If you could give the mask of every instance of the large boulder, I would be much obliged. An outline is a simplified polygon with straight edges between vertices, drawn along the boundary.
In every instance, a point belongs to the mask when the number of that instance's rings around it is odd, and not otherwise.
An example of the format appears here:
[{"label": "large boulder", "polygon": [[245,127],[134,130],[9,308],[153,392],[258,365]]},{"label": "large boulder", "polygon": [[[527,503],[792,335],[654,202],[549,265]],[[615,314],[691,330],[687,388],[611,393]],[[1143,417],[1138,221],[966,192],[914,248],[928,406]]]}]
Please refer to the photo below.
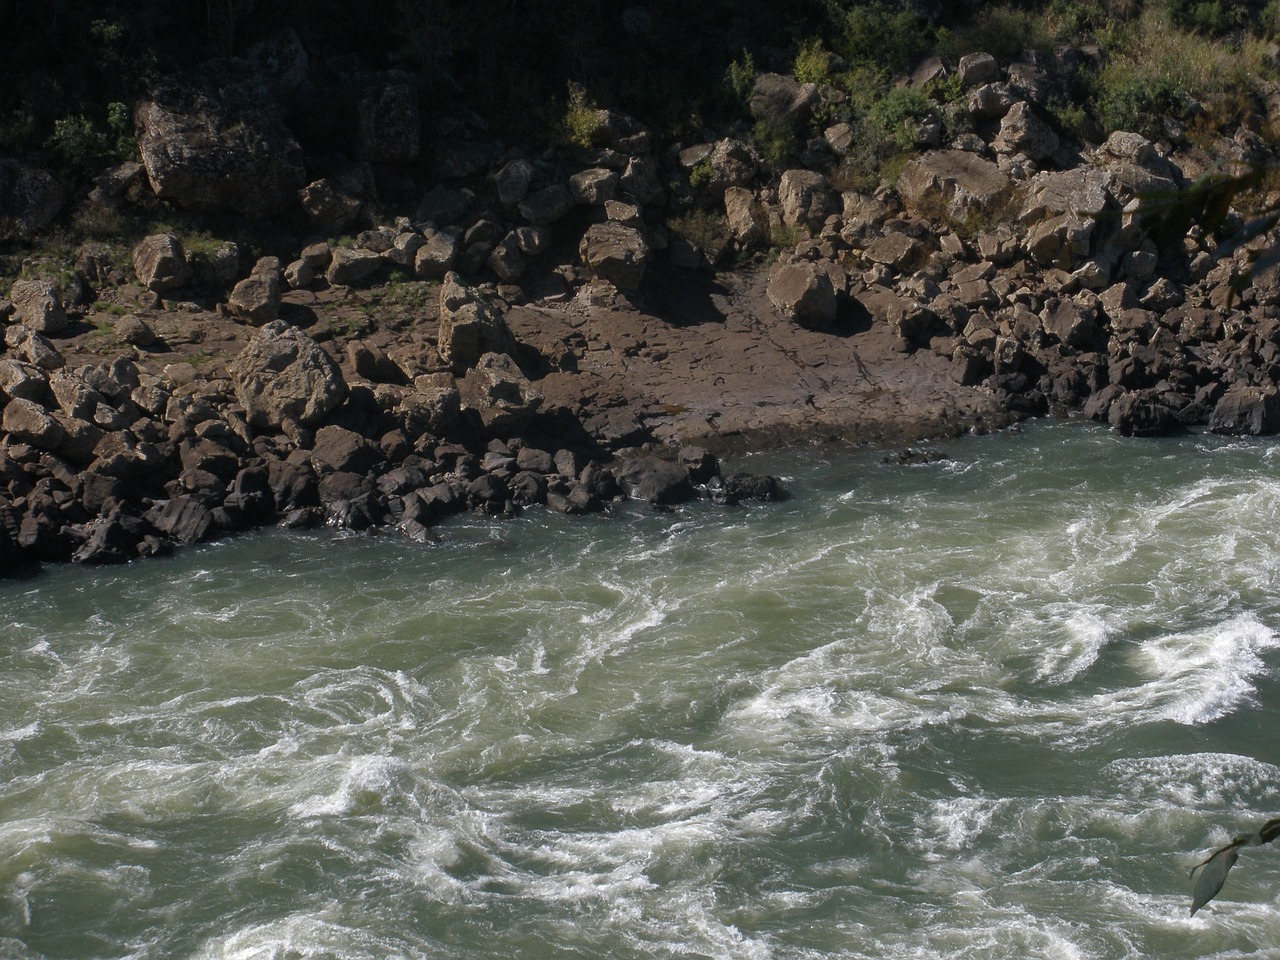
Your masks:
[{"label": "large boulder", "polygon": [[790,76],[766,72],[758,77],[753,88],[749,104],[752,115],[758,120],[769,125],[796,131],[808,122],[821,99],[819,88],[813,83],[801,83]]},{"label": "large boulder", "polygon": [[715,197],[723,196],[729,188],[744,187],[752,182],[759,169],[759,161],[749,146],[738,140],[726,138],[717,142],[706,159],[710,175],[705,187]]},{"label": "large boulder", "polygon": [[261,429],[278,430],[288,421],[305,427],[315,425],[343,402],[349,391],[338,366],[317,343],[300,330],[281,321],[276,321],[265,325],[228,366],[236,394],[250,425]]},{"label": "large boulder", "polygon": [[1230,389],[1217,401],[1209,420],[1209,429],[1216,433],[1234,435],[1265,435],[1280,432],[1280,394],[1275,389],[1250,386],[1238,386]]},{"label": "large boulder", "polygon": [[995,148],[1001,152],[1024,154],[1034,161],[1043,160],[1053,155],[1059,148],[1059,138],[1049,124],[1038,116],[1028,102],[1020,101],[1013,104],[1002,119],[998,136],[994,144]]},{"label": "large boulder", "polygon": [[135,274],[140,284],[148,290],[161,293],[180,288],[190,279],[191,269],[180,240],[172,234],[154,234],[143,238],[133,249],[132,258]]},{"label": "large boulder", "polygon": [[475,411],[488,431],[494,435],[507,436],[526,428],[542,405],[543,396],[524,375],[509,355],[487,352],[458,384],[463,408]]},{"label": "large boulder", "polygon": [[14,309],[14,321],[37,333],[50,334],[60,332],[69,324],[57,285],[51,281],[41,280],[18,280],[12,285],[10,296]]},{"label": "large boulder", "polygon": [[450,272],[445,275],[439,294],[439,316],[438,349],[442,360],[460,374],[475,366],[485,353],[513,353],[516,348],[515,338],[499,310],[475,289],[466,285],[458,274]]},{"label": "large boulder", "polygon": [[9,159],[0,159],[0,241],[10,239],[30,239],[36,231],[52,222],[66,201],[67,193],[64,187],[46,171]]},{"label": "large boulder", "polygon": [[958,150],[940,150],[930,152],[908,164],[899,179],[898,190],[908,209],[922,216],[935,217],[940,213],[960,221],[975,216],[998,214],[1010,201],[1014,192],[1014,183],[996,164],[969,152]]},{"label": "large boulder", "polygon": [[640,231],[634,227],[615,221],[608,221],[590,226],[582,238],[579,250],[582,261],[596,276],[607,281],[622,293],[634,293],[640,288],[649,259],[650,249]]},{"label": "large boulder", "polygon": [[261,326],[278,318],[282,301],[282,272],[275,257],[264,257],[259,260],[249,276],[236,284],[228,298],[228,306],[234,314],[254,326]]},{"label": "large boulder", "polygon": [[627,462],[618,473],[618,483],[629,498],[657,505],[667,505],[682,502],[694,497],[694,489],[684,468],[673,462],[650,456],[633,459]]},{"label": "large boulder", "polygon": [[161,79],[135,108],[134,118],[140,152],[151,186],[157,196],[183,208],[211,212],[233,212],[254,221],[271,217],[292,203],[306,180],[301,147],[280,118],[278,105],[265,89],[246,75],[223,83],[210,77],[182,75]]},{"label": "large boulder", "polygon": [[825,328],[834,324],[837,313],[837,302],[834,288],[829,275],[820,265],[809,261],[800,261],[781,266],[774,272],[767,289],[768,298],[783,317],[805,327],[814,328]]},{"label": "large boulder", "polygon": [[800,169],[790,169],[782,174],[778,187],[778,194],[783,222],[793,226],[803,226],[815,232],[822,226],[827,217],[839,211],[839,205],[829,188],[825,177],[816,171]]}]

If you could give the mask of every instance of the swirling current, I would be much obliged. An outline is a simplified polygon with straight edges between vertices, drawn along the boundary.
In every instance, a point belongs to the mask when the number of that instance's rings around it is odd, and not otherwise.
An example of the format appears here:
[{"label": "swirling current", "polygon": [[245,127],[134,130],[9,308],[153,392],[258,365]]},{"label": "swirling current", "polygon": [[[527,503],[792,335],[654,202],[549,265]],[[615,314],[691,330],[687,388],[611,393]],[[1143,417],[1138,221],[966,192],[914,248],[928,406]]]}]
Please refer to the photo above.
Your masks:
[{"label": "swirling current", "polygon": [[919,467],[887,466],[874,451],[795,450],[729,465],[785,475],[789,501],[727,509],[701,501],[664,513],[629,504],[586,520],[533,511],[513,521],[464,520],[442,528],[439,543],[272,530],[124,568],[56,568],[0,587],[0,957],[272,960],[408,958],[1091,958],[1280,956],[1280,849],[1246,849],[1218,899],[1191,919],[1189,868],[1234,834],[1280,813],[1280,751],[1273,741],[1280,705],[1280,443],[1204,436],[1131,441],[1084,422],[1054,422],[940,445],[947,459]]}]

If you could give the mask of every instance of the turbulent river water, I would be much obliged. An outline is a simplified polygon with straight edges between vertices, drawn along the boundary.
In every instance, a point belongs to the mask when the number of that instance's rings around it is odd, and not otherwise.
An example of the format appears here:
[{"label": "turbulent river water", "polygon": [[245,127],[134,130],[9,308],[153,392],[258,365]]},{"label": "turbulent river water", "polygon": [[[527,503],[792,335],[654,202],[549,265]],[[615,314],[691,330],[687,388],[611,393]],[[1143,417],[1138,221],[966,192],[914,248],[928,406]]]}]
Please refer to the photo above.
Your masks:
[{"label": "turbulent river water", "polygon": [[1067,958],[1280,956],[1280,846],[1246,849],[1218,899],[1191,919],[1189,869],[1212,848],[1280,811],[1280,443],[1200,436],[1128,441],[1087,423],[1045,422],[1014,433],[948,442],[944,463],[887,467],[874,452],[807,449],[728,465],[786,477],[790,500],[729,510],[701,502],[664,513],[630,505],[588,520],[533,511],[514,521],[458,520],[427,546],[390,538],[268,532],[121,569],[52,568],[34,579],[0,582],[0,958],[818,958]]}]

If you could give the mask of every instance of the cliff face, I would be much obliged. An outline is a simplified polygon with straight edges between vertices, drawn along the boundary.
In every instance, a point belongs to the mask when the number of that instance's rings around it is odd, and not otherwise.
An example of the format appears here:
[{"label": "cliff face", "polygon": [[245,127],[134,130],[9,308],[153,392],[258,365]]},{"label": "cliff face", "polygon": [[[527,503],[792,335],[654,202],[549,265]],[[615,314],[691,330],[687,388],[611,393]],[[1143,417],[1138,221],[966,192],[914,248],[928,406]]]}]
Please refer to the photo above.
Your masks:
[{"label": "cliff face", "polygon": [[[506,515],[532,503],[580,513],[624,494],[664,503],[697,490],[721,500],[778,493],[770,481],[720,476],[712,452],[813,437],[885,442],[1002,426],[1031,414],[1081,412],[1128,434],[1155,435],[1197,424],[1244,435],[1280,431],[1280,270],[1264,255],[1276,245],[1269,225],[1232,242],[1264,191],[1187,191],[1204,172],[1247,173],[1272,161],[1263,131],[1280,117],[1280,96],[1262,80],[1232,121],[1188,127],[1182,114],[1091,139],[1068,98],[1118,62],[1098,47],[924,58],[895,82],[876,80],[873,100],[857,102],[854,65],[810,42],[782,73],[734,60],[735,118],[677,133],[572,90],[553,143],[516,139],[454,98],[423,108],[445,55],[417,67],[321,53],[295,32],[153,79],[131,108],[137,154],[69,191],[27,157],[0,167],[13,183],[4,220],[23,271],[0,303],[6,350],[0,361],[0,565],[17,570],[43,559],[123,560],[263,522],[397,527],[415,537],[458,508]],[[648,56],[674,43],[658,5],[631,8],[599,50],[617,49],[624,34]],[[685,445],[678,477],[664,467],[608,464]],[[315,141],[315,110],[344,132],[333,142]],[[710,43],[699,15],[692,15],[686,44]],[[889,27],[910,15],[880,5]],[[1173,215],[1193,211],[1189,232]]]}]

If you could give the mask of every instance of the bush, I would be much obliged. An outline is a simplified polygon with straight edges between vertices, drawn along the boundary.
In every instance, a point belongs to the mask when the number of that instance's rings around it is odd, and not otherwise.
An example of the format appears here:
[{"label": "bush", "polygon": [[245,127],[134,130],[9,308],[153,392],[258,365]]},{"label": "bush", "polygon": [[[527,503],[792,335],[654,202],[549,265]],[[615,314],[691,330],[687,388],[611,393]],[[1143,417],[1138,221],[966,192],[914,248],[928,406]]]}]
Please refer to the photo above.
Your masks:
[{"label": "bush", "polygon": [[989,53],[999,62],[1006,63],[1022,59],[1023,51],[1048,47],[1051,41],[1044,19],[1030,11],[1004,6],[992,6],[985,13],[959,28],[939,32],[937,51],[945,59],[955,62],[965,55],[979,51]]},{"label": "bush", "polygon": [[810,82],[821,85],[830,83],[832,54],[824,49],[821,39],[814,38],[801,45],[792,67],[792,74],[797,81],[803,83]]},{"label": "bush", "polygon": [[602,126],[596,104],[589,99],[585,89],[581,84],[569,82],[569,98],[561,124],[562,140],[571,145],[584,148],[593,146]]},{"label": "bush", "polygon": [[926,21],[914,14],[881,0],[853,6],[843,13],[843,23],[836,23],[841,32],[835,52],[850,64],[870,63],[892,74],[908,70],[923,56],[929,52],[932,38]]},{"label": "bush", "polygon": [[1159,140],[1163,135],[1162,120],[1166,117],[1180,118],[1185,114],[1186,99],[1180,84],[1172,77],[1135,69],[1124,64],[1108,65],[1100,77],[1100,90],[1097,106],[1098,118],[1105,135],[1120,130],[1138,133],[1152,140]]}]

